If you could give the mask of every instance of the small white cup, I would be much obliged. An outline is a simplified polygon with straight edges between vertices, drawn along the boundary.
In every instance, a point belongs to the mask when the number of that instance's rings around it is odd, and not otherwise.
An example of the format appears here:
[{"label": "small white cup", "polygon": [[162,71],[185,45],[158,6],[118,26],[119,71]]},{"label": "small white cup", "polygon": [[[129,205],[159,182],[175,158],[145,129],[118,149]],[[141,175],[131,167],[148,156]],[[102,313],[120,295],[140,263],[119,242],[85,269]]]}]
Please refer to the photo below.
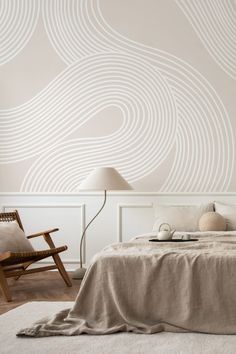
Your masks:
[{"label": "small white cup", "polygon": [[191,238],[192,237],[188,234],[182,236],[182,240],[190,240]]}]

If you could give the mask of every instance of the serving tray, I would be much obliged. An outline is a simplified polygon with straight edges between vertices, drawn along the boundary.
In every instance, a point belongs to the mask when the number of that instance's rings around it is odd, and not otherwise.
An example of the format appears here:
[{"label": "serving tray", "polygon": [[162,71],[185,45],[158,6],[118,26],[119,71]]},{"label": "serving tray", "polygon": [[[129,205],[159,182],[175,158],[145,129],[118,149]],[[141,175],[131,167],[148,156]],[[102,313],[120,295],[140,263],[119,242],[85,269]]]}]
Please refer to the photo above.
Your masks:
[{"label": "serving tray", "polygon": [[149,242],[187,242],[198,241],[198,239],[194,238],[186,240],[184,239],[176,239],[164,240],[160,240],[156,238],[157,239],[150,239]]}]

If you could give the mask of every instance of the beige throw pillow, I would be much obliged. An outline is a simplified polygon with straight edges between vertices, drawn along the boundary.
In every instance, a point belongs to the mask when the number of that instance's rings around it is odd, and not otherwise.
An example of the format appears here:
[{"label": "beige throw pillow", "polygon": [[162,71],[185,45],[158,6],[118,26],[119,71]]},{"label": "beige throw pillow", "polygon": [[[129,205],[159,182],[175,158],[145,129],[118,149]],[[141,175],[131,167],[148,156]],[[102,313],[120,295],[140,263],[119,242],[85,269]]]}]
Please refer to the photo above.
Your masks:
[{"label": "beige throw pillow", "polygon": [[14,222],[0,222],[0,253],[7,252],[5,251],[20,252],[30,252],[34,251],[34,250],[31,244],[20,227],[16,221],[12,221]]},{"label": "beige throw pillow", "polygon": [[199,230],[199,220],[204,213],[208,212],[213,211],[213,203],[206,203],[208,204],[192,205],[159,205],[155,207],[155,222],[153,227],[153,231],[158,231],[159,227],[162,223],[166,223],[170,224],[171,228],[177,231],[181,231],[192,232]]},{"label": "beige throw pillow", "polygon": [[223,216],[216,212],[209,212],[202,215],[199,221],[199,227],[200,231],[225,231],[226,229],[226,222]]}]

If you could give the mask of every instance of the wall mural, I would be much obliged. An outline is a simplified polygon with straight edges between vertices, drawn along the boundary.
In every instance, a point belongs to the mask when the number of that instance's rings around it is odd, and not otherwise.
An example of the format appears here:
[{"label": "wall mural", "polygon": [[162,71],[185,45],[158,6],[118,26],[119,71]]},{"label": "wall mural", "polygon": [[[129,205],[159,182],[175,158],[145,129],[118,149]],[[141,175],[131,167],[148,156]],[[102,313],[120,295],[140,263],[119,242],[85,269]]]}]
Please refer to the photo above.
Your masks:
[{"label": "wall mural", "polygon": [[202,0],[196,1],[177,0],[177,3],[188,19],[207,50],[220,67],[223,70],[234,79],[236,79],[236,45],[235,41],[236,37],[236,2],[231,0],[209,1]]},{"label": "wall mural", "polygon": [[[174,7],[176,14],[206,57],[206,64],[201,57],[203,70],[195,67],[185,57],[191,54],[186,47],[186,54],[179,55],[141,42],[117,30],[105,17],[102,11],[116,2],[109,0],[0,0],[0,11],[5,21],[0,23],[0,30],[4,40],[0,50],[0,65],[3,72],[8,63],[16,65],[19,57],[33,41],[38,27],[38,34],[45,32],[45,38],[63,67],[59,74],[34,96],[18,105],[0,109],[0,162],[2,191],[43,192],[74,192],[79,183],[94,167],[111,165],[116,167],[137,189],[167,192],[202,192],[236,190],[234,161],[234,111],[235,104],[227,102],[227,94],[235,97],[236,39],[236,21],[235,2],[228,0],[189,1],[185,0],[170,1],[143,0],[143,6],[155,6],[157,11],[170,3]],[[98,115],[103,114],[115,125],[116,114],[112,122],[111,108],[121,115],[121,123],[110,133],[102,132],[103,126],[99,126]],[[203,72],[205,67],[214,71],[212,81]],[[218,85],[224,85],[223,96],[218,93]],[[125,7],[135,3],[131,0],[119,5]],[[170,38],[175,35],[175,31],[169,31]],[[0,89],[4,92],[4,85],[0,82]],[[157,31],[162,31],[156,22]],[[24,172],[17,177],[18,170]],[[95,134],[99,127],[101,133]],[[128,24],[132,29],[132,21]],[[222,20],[219,26],[219,16]]]}]

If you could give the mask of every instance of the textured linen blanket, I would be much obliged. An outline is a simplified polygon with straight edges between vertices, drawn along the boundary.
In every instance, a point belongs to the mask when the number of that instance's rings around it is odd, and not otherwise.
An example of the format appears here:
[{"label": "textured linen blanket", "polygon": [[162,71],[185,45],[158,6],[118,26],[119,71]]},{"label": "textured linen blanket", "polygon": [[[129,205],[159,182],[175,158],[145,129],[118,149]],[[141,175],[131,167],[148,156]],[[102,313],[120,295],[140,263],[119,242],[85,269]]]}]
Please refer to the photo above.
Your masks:
[{"label": "textured linen blanket", "polygon": [[108,246],[94,257],[88,269],[73,308],[64,310],[49,318],[44,318],[28,328],[19,331],[18,336],[24,336],[39,337],[61,335],[78,335],[83,333],[94,334],[107,334],[122,331],[140,333],[154,333],[162,331],[183,332],[187,331],[220,334],[236,334],[236,235],[231,236],[227,233],[226,235],[203,236],[198,242],[170,243],[156,243],[148,242],[148,237],[142,237],[127,243],[119,243]]}]

